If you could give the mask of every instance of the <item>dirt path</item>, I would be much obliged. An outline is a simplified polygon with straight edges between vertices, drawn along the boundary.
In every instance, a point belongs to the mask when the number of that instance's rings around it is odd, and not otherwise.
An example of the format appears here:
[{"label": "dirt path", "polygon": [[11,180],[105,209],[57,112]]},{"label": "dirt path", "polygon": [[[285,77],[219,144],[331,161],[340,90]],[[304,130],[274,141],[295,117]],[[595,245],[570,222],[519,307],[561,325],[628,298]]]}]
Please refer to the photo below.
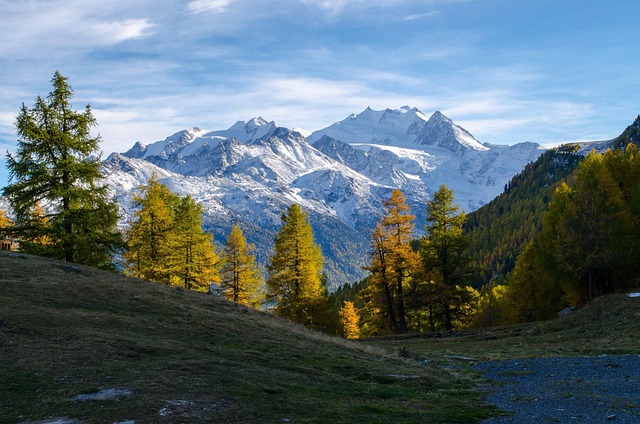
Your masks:
[{"label": "dirt path", "polygon": [[509,414],[483,421],[483,424],[528,423],[640,423],[640,355],[524,359],[486,362],[474,367],[483,372],[487,378],[496,382],[487,388],[488,393],[487,400]]}]

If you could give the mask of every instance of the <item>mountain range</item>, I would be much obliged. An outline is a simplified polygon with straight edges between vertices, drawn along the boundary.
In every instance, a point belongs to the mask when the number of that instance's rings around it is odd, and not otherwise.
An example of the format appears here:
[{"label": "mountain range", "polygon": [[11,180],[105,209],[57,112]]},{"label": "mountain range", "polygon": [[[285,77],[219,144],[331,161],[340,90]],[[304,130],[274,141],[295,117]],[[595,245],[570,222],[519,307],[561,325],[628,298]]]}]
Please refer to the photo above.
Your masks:
[{"label": "mountain range", "polygon": [[321,130],[309,132],[281,127],[260,117],[237,122],[226,130],[209,131],[196,128],[187,129],[148,145],[138,142],[127,152],[111,154],[101,165],[111,192],[122,206],[123,227],[133,214],[132,195],[154,175],[178,195],[190,195],[204,206],[204,227],[213,233],[217,243],[224,243],[232,225],[238,222],[250,242],[255,244],[257,259],[266,262],[284,210],[293,203],[298,203],[308,212],[315,236],[322,249],[330,288],[361,279],[368,256],[370,233],[382,214],[382,203],[396,187],[403,191],[416,217],[416,236],[424,233],[426,203],[442,183],[453,189],[457,202],[468,212],[478,208],[500,194],[509,180],[545,151],[540,145],[528,142],[507,146],[479,142],[467,131],[438,111],[428,117],[417,109],[406,107],[376,111],[369,108]]}]

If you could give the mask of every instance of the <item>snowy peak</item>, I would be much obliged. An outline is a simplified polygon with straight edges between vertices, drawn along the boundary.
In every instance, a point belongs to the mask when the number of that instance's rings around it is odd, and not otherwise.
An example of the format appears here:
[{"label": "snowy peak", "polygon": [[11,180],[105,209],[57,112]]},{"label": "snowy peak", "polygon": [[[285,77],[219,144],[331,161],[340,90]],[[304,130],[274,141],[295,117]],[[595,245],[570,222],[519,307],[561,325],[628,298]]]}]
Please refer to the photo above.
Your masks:
[{"label": "snowy peak", "polygon": [[418,109],[405,106],[399,109],[388,109],[381,111],[374,110],[369,107],[357,115],[353,114],[345,119],[326,128],[312,133],[308,140],[313,143],[326,135],[337,140],[350,144],[373,144],[408,147],[412,145],[416,136],[426,123],[427,119]]},{"label": "snowy peak", "polygon": [[277,127],[276,123],[272,121],[270,122],[261,117],[256,117],[246,122],[240,120],[226,130],[214,131],[206,134],[207,137],[235,138],[243,143],[249,143],[268,136],[270,132],[274,131]]},{"label": "snowy peak", "polygon": [[138,141],[130,150],[123,154],[125,157],[136,158],[146,158],[152,156],[168,157],[176,151],[181,149],[186,146],[204,133],[201,129],[195,127],[188,130],[180,131],[168,137],[164,140],[153,143],[147,146]]},{"label": "snowy peak", "polygon": [[437,111],[429,118],[418,109],[404,106],[399,109],[388,109],[381,111],[375,111],[369,107],[357,115],[353,114],[343,120],[324,129],[314,132],[308,139],[313,143],[326,135],[337,140],[353,145],[370,145],[391,146],[424,150],[424,146],[431,146],[443,148],[458,153],[468,150],[485,151],[489,149],[474,138],[468,131],[457,125],[449,118]]},{"label": "snowy peak", "polygon": [[414,142],[419,145],[433,145],[445,148],[454,152],[462,152],[468,149],[479,151],[485,151],[490,149],[479,142],[467,131],[463,128],[453,123],[451,119],[447,117],[439,111],[435,111]]}]

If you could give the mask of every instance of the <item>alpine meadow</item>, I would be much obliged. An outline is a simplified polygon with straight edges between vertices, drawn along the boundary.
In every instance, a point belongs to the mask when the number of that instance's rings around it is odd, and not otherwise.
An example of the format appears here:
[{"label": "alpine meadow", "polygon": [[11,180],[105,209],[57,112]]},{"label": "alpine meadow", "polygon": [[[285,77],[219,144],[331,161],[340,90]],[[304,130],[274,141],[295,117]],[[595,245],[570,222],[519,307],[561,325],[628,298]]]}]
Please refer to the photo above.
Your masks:
[{"label": "alpine meadow", "polygon": [[[528,422],[582,420],[640,421],[639,401],[602,393],[604,413],[581,407],[592,402],[567,391],[557,396],[575,403],[543,416],[518,394],[497,396],[498,385],[487,369],[496,366],[506,375],[533,379],[538,370],[504,368],[514,360],[607,356],[607,373],[639,359],[640,345],[633,336],[640,326],[640,116],[614,140],[567,143],[549,149],[532,142],[509,145],[483,143],[438,110],[429,116],[412,107],[364,111],[315,132],[285,128],[258,116],[221,130],[186,129],[147,145],[137,140],[128,151],[103,158],[92,107],[74,111],[70,79],[55,70],[50,94],[20,108],[15,121],[16,149],[5,156],[9,179],[2,191],[0,270],[0,423],[137,423],[192,422],[419,423]],[[553,409],[554,399],[541,399],[544,409]],[[611,375],[596,384],[617,384]],[[508,408],[500,401],[527,404]]]}]

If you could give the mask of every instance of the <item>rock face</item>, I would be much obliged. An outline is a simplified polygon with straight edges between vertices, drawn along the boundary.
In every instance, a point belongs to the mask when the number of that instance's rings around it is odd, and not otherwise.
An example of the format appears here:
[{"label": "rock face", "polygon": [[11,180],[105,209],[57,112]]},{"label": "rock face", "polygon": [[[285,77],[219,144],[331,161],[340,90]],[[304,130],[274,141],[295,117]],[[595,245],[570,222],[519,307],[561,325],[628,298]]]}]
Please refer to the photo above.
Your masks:
[{"label": "rock face", "polygon": [[239,223],[250,242],[255,244],[258,260],[264,263],[268,260],[275,233],[279,227],[281,213],[295,201],[308,212],[317,241],[322,248],[331,288],[363,278],[362,266],[366,264],[371,230],[380,217],[382,201],[397,187],[404,192],[416,216],[417,235],[423,232],[426,214],[425,205],[434,191],[443,183],[453,189],[458,203],[468,211],[475,209],[499,194],[508,180],[543,151],[540,146],[529,142],[509,147],[482,144],[438,111],[428,118],[418,110],[405,107],[398,110],[375,111],[368,109],[304,138],[302,132],[280,127],[261,118],[237,122],[228,129],[209,132],[197,128],[181,131],[161,141],[148,145],[137,142],[127,153],[110,155],[101,165],[109,186],[123,207],[123,224],[132,216],[132,194],[153,175],[177,194],[190,195],[203,205],[205,226],[212,231],[218,243],[224,243],[233,223]]}]

